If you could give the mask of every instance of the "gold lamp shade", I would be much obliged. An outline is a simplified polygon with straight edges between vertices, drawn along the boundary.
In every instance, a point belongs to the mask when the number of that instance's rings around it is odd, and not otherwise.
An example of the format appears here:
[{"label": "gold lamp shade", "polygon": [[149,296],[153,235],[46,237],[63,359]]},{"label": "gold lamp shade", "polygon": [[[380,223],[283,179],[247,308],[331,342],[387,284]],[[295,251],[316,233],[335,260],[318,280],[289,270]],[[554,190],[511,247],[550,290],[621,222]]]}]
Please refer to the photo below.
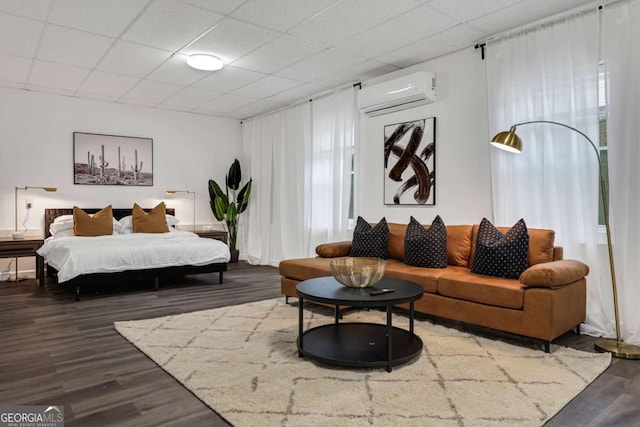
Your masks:
[{"label": "gold lamp shade", "polygon": [[491,143],[494,147],[502,149],[509,152],[518,153],[522,153],[522,142],[519,136],[515,132],[517,127],[512,126],[508,132],[504,131],[497,134],[492,138]]}]

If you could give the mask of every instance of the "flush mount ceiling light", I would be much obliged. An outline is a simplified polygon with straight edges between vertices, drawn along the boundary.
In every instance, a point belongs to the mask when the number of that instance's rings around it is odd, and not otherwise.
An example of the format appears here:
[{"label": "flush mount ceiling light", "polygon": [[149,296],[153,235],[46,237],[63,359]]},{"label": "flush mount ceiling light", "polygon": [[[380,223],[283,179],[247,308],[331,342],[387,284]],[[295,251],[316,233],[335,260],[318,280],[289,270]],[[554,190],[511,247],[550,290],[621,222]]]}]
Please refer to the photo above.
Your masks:
[{"label": "flush mount ceiling light", "polygon": [[208,54],[195,54],[188,57],[187,64],[193,68],[200,70],[209,71],[213,71],[222,69],[224,65],[221,59],[215,56]]}]

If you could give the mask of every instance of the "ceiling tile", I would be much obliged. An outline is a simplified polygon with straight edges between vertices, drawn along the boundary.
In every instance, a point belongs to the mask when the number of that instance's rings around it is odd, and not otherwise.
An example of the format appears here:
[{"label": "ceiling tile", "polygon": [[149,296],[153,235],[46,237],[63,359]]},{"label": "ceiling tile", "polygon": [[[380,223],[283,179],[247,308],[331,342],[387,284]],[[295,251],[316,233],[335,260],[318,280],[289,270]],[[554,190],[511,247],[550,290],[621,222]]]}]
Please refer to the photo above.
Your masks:
[{"label": "ceiling tile", "polygon": [[337,0],[272,0],[268,1],[260,0],[250,0],[245,2],[242,6],[233,12],[232,16],[244,21],[280,31],[286,31],[292,28],[326,8],[337,2]]},{"label": "ceiling tile", "polygon": [[428,3],[429,7],[434,9],[451,17],[455,17],[460,22],[465,22],[504,8],[522,0],[493,0],[489,1],[467,0],[458,0],[454,1],[448,0],[433,0]]},{"label": "ceiling tile", "polygon": [[35,60],[31,72],[28,83],[31,85],[47,87],[69,91],[74,91],[78,89],[89,73],[89,70],[76,67]]},{"label": "ceiling tile", "polygon": [[48,18],[49,22],[94,33],[115,37],[120,36],[123,32],[148,3],[151,0],[56,0]]},{"label": "ceiling tile", "polygon": [[330,88],[326,87],[304,83],[300,85],[267,98],[265,99],[268,101],[285,104],[293,103],[301,101]]},{"label": "ceiling tile", "polygon": [[253,50],[263,45],[278,36],[277,32],[259,27],[229,18],[226,18],[219,23],[209,32],[197,41],[180,52],[186,54],[200,53],[204,52],[213,54],[219,57],[225,64],[229,64]]},{"label": "ceiling tile", "polygon": [[76,90],[66,89],[62,89],[53,87],[49,85],[43,86],[30,84],[26,84],[25,89],[36,92],[52,94],[66,96],[74,96]]},{"label": "ceiling tile", "polygon": [[325,75],[358,63],[363,61],[367,58],[361,56],[333,49],[326,49],[276,73],[277,75],[288,78],[305,82],[309,82]]},{"label": "ceiling tile", "polygon": [[98,71],[93,71],[78,90],[78,92],[89,93],[118,98],[123,95],[140,81],[139,79],[132,77]]},{"label": "ceiling tile", "polygon": [[20,89],[25,87],[26,86],[22,83],[15,82],[11,81],[7,81],[0,79],[0,87],[11,88],[15,88]]},{"label": "ceiling tile", "polygon": [[179,0],[184,3],[214,12],[226,15],[230,13],[246,0]]},{"label": "ceiling tile", "polygon": [[0,11],[29,18],[36,19],[42,21],[46,19],[52,4],[54,0],[40,0],[36,1],[32,0],[0,0]]},{"label": "ceiling tile", "polygon": [[546,17],[560,13],[585,5],[585,0],[565,0],[561,1],[553,0],[538,0],[535,2],[520,2],[504,8],[497,10],[489,15],[481,17],[470,22],[470,25],[488,34],[495,34],[537,21]]},{"label": "ceiling tile", "polygon": [[351,0],[339,2],[290,31],[291,34],[324,44],[334,46],[344,39],[380,24],[394,17],[410,10],[420,5],[418,0]]},{"label": "ceiling tile", "polygon": [[180,86],[162,82],[156,82],[147,80],[143,80],[121,98],[121,101],[150,106],[155,106],[179,91],[182,87]]},{"label": "ceiling tile", "polygon": [[196,70],[187,65],[186,63],[188,56],[184,55],[176,54],[151,73],[147,78],[153,80],[185,85],[188,85],[206,76],[212,72],[209,71]]},{"label": "ceiling tile", "polygon": [[332,88],[342,86],[346,84],[351,84],[356,83],[378,76],[392,72],[398,69],[398,67],[388,64],[372,60],[368,60],[327,74],[319,78],[312,81],[311,83]]},{"label": "ceiling tile", "polygon": [[0,13],[0,53],[3,53],[26,57],[34,57],[44,25],[43,23],[28,19],[9,15],[4,13]]},{"label": "ceiling tile", "polygon": [[292,88],[301,84],[301,82],[274,76],[269,76],[249,84],[233,91],[233,94],[242,96],[251,97],[255,99],[259,99],[269,97],[278,93]]},{"label": "ceiling tile", "polygon": [[44,32],[37,54],[37,59],[81,67],[89,68],[93,68],[106,52],[113,43],[115,39],[54,25],[47,25]]},{"label": "ceiling tile", "polygon": [[137,77],[144,77],[152,71],[165,60],[170,57],[171,53],[163,50],[139,45],[127,42],[119,41],[113,47],[96,67],[98,70]]},{"label": "ceiling tile", "polygon": [[165,100],[160,106],[164,108],[177,109],[184,111],[188,111],[197,108],[222,95],[220,92],[205,90],[206,89],[186,88]]},{"label": "ceiling tile", "polygon": [[131,27],[127,30],[122,39],[146,45],[174,51],[182,48],[220,20],[223,16],[173,0],[156,0]]},{"label": "ceiling tile", "polygon": [[213,73],[209,76],[194,84],[193,86],[227,93],[252,82],[260,79],[266,76],[265,74],[233,67],[226,67],[221,70]]},{"label": "ceiling tile", "polygon": [[10,55],[0,54],[0,80],[22,83],[26,82],[31,65],[32,60],[26,58],[18,57]]},{"label": "ceiling tile", "polygon": [[269,112],[279,108],[284,105],[269,101],[257,101],[253,103],[235,110],[229,112],[232,116],[240,119],[244,119],[256,116],[257,115]]},{"label": "ceiling tile", "polygon": [[210,112],[223,114],[255,102],[255,99],[226,94],[213,100],[194,110],[194,111],[199,112],[212,113]]},{"label": "ceiling tile", "polygon": [[374,57],[388,51],[400,48],[424,38],[442,31],[458,24],[455,20],[437,12],[427,6],[421,6],[352,37],[346,38],[335,45],[339,48],[355,52],[368,57]]},{"label": "ceiling tile", "polygon": [[272,73],[288,66],[324,49],[322,45],[286,35],[283,35],[270,43],[263,46],[234,62],[234,66],[265,73]]},{"label": "ceiling tile", "polygon": [[402,68],[413,65],[452,51],[459,49],[459,47],[451,43],[447,40],[435,35],[412,44],[405,47],[376,57],[378,61],[388,63]]}]

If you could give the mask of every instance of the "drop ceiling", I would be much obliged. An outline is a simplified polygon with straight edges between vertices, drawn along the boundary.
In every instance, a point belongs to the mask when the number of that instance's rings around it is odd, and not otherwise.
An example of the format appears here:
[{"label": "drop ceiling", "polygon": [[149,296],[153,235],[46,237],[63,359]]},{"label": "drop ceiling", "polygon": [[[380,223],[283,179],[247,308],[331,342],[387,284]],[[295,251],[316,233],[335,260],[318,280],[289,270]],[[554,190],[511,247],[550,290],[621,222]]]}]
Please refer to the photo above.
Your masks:
[{"label": "drop ceiling", "polygon": [[[368,79],[470,46],[495,34],[591,3],[587,0],[0,0],[0,86],[62,95],[241,119],[268,112],[330,89]],[[224,61],[226,67],[216,72],[199,71],[186,66],[187,55],[203,52],[214,54]]]}]

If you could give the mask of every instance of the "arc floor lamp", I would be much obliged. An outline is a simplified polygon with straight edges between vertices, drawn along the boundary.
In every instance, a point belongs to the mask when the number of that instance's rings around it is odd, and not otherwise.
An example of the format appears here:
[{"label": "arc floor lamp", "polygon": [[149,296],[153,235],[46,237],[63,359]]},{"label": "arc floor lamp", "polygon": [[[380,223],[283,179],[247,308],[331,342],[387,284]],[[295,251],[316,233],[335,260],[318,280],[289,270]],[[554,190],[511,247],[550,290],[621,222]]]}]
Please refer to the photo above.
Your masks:
[{"label": "arc floor lamp", "polygon": [[595,342],[595,349],[601,352],[608,352],[616,357],[630,359],[640,359],[640,347],[624,343],[621,337],[616,280],[614,260],[608,214],[608,207],[605,182],[602,173],[602,169],[600,157],[598,149],[592,140],[584,133],[572,127],[562,123],[552,121],[540,120],[519,123],[512,125],[509,131],[501,132],[494,136],[491,142],[492,146],[514,153],[521,153],[522,149],[522,141],[516,133],[516,128],[519,126],[542,123],[555,125],[564,127],[580,134],[589,142],[593,149],[597,159],[601,192],[604,214],[612,287],[615,317],[616,335],[616,339],[600,339]]}]

